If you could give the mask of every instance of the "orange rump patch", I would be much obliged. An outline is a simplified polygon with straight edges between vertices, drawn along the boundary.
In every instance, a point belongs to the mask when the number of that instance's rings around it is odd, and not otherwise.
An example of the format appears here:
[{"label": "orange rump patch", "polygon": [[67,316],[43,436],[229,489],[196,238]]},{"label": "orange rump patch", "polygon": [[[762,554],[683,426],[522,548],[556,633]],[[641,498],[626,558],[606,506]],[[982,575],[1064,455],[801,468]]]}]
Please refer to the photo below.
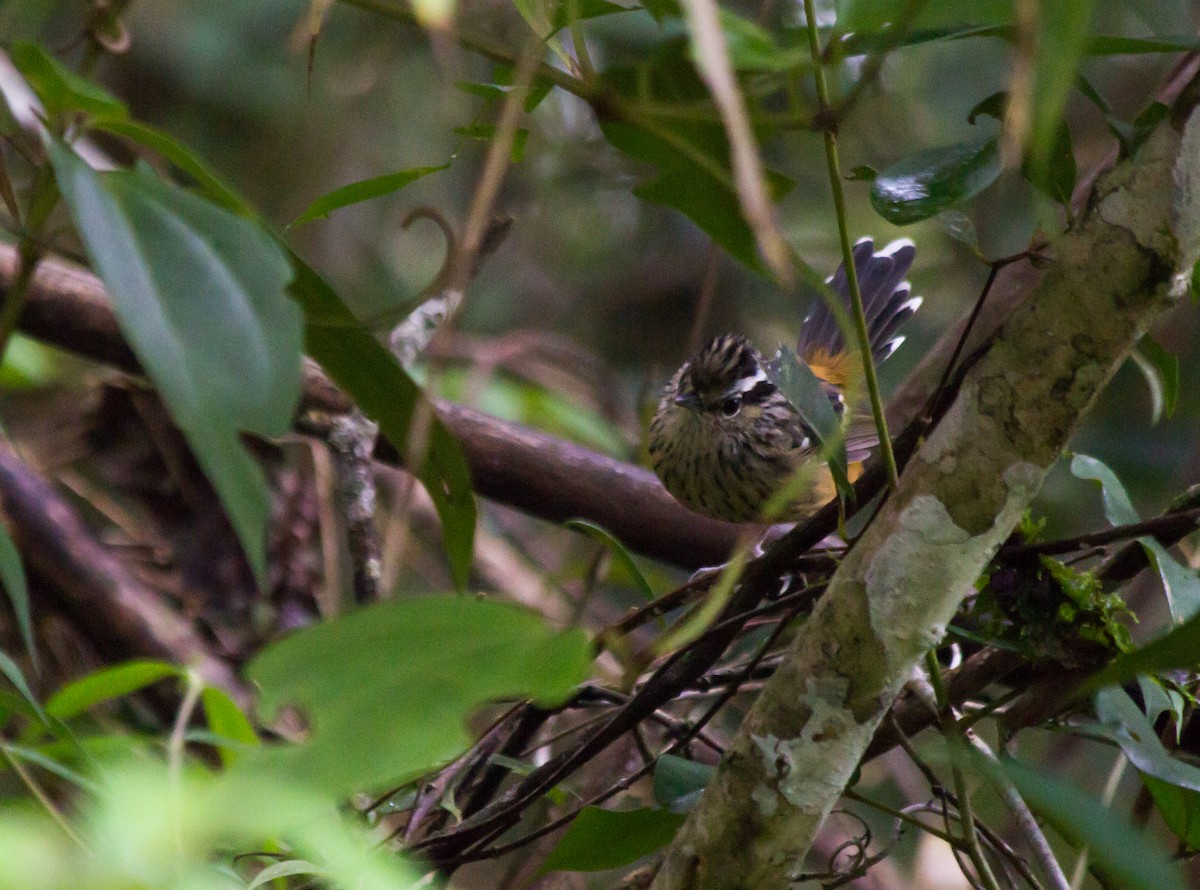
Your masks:
[{"label": "orange rump patch", "polygon": [[839,387],[845,387],[849,382],[851,370],[850,355],[844,351],[833,354],[822,348],[817,347],[810,354],[803,357],[815,375],[822,380]]}]

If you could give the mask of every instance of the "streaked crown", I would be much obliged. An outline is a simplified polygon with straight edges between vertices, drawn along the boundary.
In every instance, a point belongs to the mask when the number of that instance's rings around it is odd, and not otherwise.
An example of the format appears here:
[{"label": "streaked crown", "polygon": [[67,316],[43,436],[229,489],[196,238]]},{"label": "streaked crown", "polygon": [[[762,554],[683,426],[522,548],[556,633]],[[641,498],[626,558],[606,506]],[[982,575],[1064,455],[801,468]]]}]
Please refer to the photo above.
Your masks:
[{"label": "streaked crown", "polygon": [[721,409],[724,414],[733,414],[744,404],[761,403],[778,391],[766,374],[761,357],[744,336],[727,334],[714,338],[699,350],[689,362],[680,378],[679,387],[675,400],[677,404],[706,409]]}]

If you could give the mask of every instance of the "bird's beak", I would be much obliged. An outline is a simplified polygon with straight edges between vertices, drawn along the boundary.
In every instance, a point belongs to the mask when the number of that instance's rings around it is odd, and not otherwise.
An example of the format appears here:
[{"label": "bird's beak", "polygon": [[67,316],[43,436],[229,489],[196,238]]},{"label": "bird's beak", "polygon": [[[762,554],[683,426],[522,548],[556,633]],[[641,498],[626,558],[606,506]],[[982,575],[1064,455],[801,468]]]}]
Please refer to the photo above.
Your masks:
[{"label": "bird's beak", "polygon": [[694,410],[700,409],[700,401],[698,395],[694,392],[688,392],[688,393],[676,396],[673,402],[679,406]]}]

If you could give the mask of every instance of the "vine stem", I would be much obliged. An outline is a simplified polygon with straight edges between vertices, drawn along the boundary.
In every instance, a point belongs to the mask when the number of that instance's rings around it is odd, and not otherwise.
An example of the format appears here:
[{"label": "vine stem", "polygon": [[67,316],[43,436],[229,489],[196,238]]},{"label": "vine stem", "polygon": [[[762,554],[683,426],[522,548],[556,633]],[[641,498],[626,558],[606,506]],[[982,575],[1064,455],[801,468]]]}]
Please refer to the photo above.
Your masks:
[{"label": "vine stem", "polygon": [[[987,890],[1000,890],[999,884],[982,848],[966,777],[959,763],[951,762],[951,772],[962,826],[963,838],[970,859],[979,880]],[[952,713],[947,689],[941,674],[941,669],[934,649],[926,654],[925,660],[930,682],[933,687],[943,732],[948,738],[952,736],[965,745],[970,745],[965,733],[958,725]]]},{"label": "vine stem", "polygon": [[894,489],[898,483],[898,470],[888,430],[870,345],[869,336],[849,231],[836,136],[836,123],[830,114],[831,107],[829,88],[821,60],[822,55],[817,27],[814,0],[804,0],[806,22],[818,98],[818,120],[821,124],[830,183],[841,245],[842,257],[850,292],[855,333],[864,371],[864,375],[890,489]]}]

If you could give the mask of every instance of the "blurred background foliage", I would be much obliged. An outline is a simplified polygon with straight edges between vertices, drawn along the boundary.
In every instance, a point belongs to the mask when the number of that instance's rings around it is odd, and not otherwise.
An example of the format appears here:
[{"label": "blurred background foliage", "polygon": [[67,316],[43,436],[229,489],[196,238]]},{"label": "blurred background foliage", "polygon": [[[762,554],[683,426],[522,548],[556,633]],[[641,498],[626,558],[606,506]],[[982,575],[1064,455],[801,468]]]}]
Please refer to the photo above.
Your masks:
[{"label": "blurred background foliage", "polygon": [[[298,0],[135,0],[123,16],[133,40],[126,53],[103,57],[93,76],[129,105],[133,116],[175,136],[207,161],[281,231],[317,198],[339,186],[400,170],[449,164],[398,191],[287,230],[290,242],[363,317],[417,305],[441,265],[446,239],[429,220],[401,224],[416,207],[431,207],[457,226],[465,219],[488,142],[473,137],[497,109],[476,85],[503,84],[508,72],[439,32],[372,11],[369,0],[333,4],[312,42],[309,4]],[[618,457],[638,461],[645,420],[661,385],[703,335],[744,330],[765,350],[794,338],[813,294],[784,292],[766,276],[732,259],[681,213],[638,199],[630,188],[652,174],[603,139],[591,108],[563,90],[554,90],[521,125],[530,131],[503,185],[498,207],[514,221],[509,236],[472,284],[454,336],[441,345],[448,370],[433,377],[443,394],[492,413],[533,424]],[[911,282],[926,304],[906,326],[907,344],[881,369],[886,393],[976,298],[989,270],[963,238],[970,231],[985,258],[1021,253],[1040,232],[1052,236],[1063,228],[1062,210],[1013,171],[955,212],[902,228],[888,224],[870,207],[868,182],[847,182],[851,231],[883,243],[903,235],[919,245]],[[998,132],[997,121],[969,113],[1010,78],[1011,46],[991,37],[914,45],[893,52],[839,132],[843,166],[882,169],[914,152]],[[1113,466],[1146,516],[1200,477],[1200,336],[1191,304],[1164,320],[1153,336],[1181,360],[1177,407],[1155,425],[1147,382],[1131,362],[1119,373],[1073,445]],[[764,160],[795,183],[778,206],[784,235],[800,256],[825,275],[840,257],[820,134],[802,127],[778,133],[764,145]],[[488,551],[509,586],[574,583],[597,568],[599,548],[589,539],[492,508],[486,522],[500,535],[520,540],[519,559]],[[583,22],[590,59],[601,70],[637,59],[681,34],[679,23],[638,9]],[[1136,117],[1177,56],[1149,53],[1086,58],[1081,73],[1125,121]],[[68,59],[79,55],[83,0],[10,0],[0,3],[0,39],[31,39]],[[1132,36],[1196,33],[1200,10],[1187,0],[1098,0],[1091,31]],[[69,385],[85,372],[81,363],[20,339],[7,354],[0,382],[28,419],[44,384]],[[1052,474],[1035,512],[1046,515],[1049,536],[1098,528],[1099,494],[1063,469]],[[456,11],[458,29],[516,48],[529,30],[510,3],[467,0]],[[1079,170],[1091,170],[1116,144],[1096,106],[1073,90],[1066,111]],[[443,560],[435,548],[405,551],[406,565],[388,565],[388,578],[417,578],[426,589],[450,586]],[[632,574],[614,560],[609,618],[637,601]],[[914,795],[879,763],[869,767],[866,784]],[[1093,760],[1075,762],[1081,782],[1097,792],[1102,779]],[[775,26],[796,26],[800,6],[775,4]],[[858,74],[853,61],[832,70],[841,95]],[[127,142],[101,140],[120,160],[132,160]],[[759,5],[731,2],[727,6],[753,20]],[[646,567],[660,589],[677,574]],[[713,282],[711,308],[698,308],[706,280]],[[811,87],[806,76],[796,84],[812,106]],[[201,535],[193,547],[203,555],[211,542]]]},{"label": "blurred background foliage", "polygon": [[[464,219],[487,142],[461,134],[494,118],[494,107],[466,85],[501,82],[499,67],[436,33],[370,12],[368,3],[334,3],[310,52],[309,5],[292,0],[233,3],[138,0],[124,17],[134,40],[128,53],[102,59],[95,77],[128,102],[135,117],[162,128],[193,148],[281,228],[317,197],[343,184],[408,168],[450,164],[391,195],[349,207],[289,232],[297,248],[364,316],[415,303],[438,270],[446,242],[431,222],[400,223],[417,206],[433,207],[454,224]],[[714,299],[701,333],[744,330],[765,350],[794,337],[812,295],[783,293],[767,278],[711,248],[711,241],[680,213],[635,198],[629,187],[649,173],[602,139],[590,108],[563,90],[553,90],[530,117],[522,156],[504,183],[498,208],[515,219],[510,235],[471,288],[453,358],[464,373],[447,375],[452,397],[550,429],[616,455],[636,458],[645,414],[659,387],[699,338],[692,328],[706,270],[715,276]],[[996,120],[967,115],[1006,79],[1011,49],[997,38],[909,46],[887,57],[877,90],[868,90],[839,133],[844,168],[882,168],[915,151],[996,132]],[[1200,473],[1196,435],[1200,370],[1184,360],[1178,410],[1150,432],[1150,395],[1132,365],[1120,374],[1075,444],[1116,467],[1142,506],[1155,507]],[[899,229],[881,220],[869,205],[867,182],[848,184],[850,231],[884,242],[904,235],[920,247],[911,279],[927,303],[906,329],[909,341],[882,369],[885,386],[892,386],[976,296],[987,272],[941,217]],[[806,261],[826,275],[838,264],[837,240],[819,133],[797,128],[767,142],[765,162],[796,183],[779,205],[783,233]],[[985,257],[998,258],[1025,250],[1038,229],[1051,234],[1062,228],[1061,212],[1022,177],[1010,172],[962,208]],[[1163,53],[1086,58],[1081,72],[1124,119],[1135,116],[1174,57]],[[641,9],[586,21],[582,27],[598,70],[636,57],[679,33],[677,19],[661,24]],[[1092,32],[1135,36],[1192,33],[1198,11],[1185,0],[1097,2]],[[0,28],[6,39],[35,38],[67,52],[77,42],[82,3],[22,0],[3,4]],[[1080,170],[1090,169],[1115,142],[1097,108],[1074,91],[1066,113]],[[458,10],[458,27],[515,46],[525,26],[509,3],[468,3]],[[1043,496],[1053,531],[1075,531],[1076,499],[1091,497],[1056,473]],[[1197,343],[1192,314],[1182,311],[1159,335],[1168,350],[1186,357]],[[533,388],[503,370],[538,351],[550,355]],[[795,26],[800,8],[783,5],[773,15]],[[753,19],[755,4],[729,5]],[[846,82],[854,77],[853,61],[841,69]]]}]

